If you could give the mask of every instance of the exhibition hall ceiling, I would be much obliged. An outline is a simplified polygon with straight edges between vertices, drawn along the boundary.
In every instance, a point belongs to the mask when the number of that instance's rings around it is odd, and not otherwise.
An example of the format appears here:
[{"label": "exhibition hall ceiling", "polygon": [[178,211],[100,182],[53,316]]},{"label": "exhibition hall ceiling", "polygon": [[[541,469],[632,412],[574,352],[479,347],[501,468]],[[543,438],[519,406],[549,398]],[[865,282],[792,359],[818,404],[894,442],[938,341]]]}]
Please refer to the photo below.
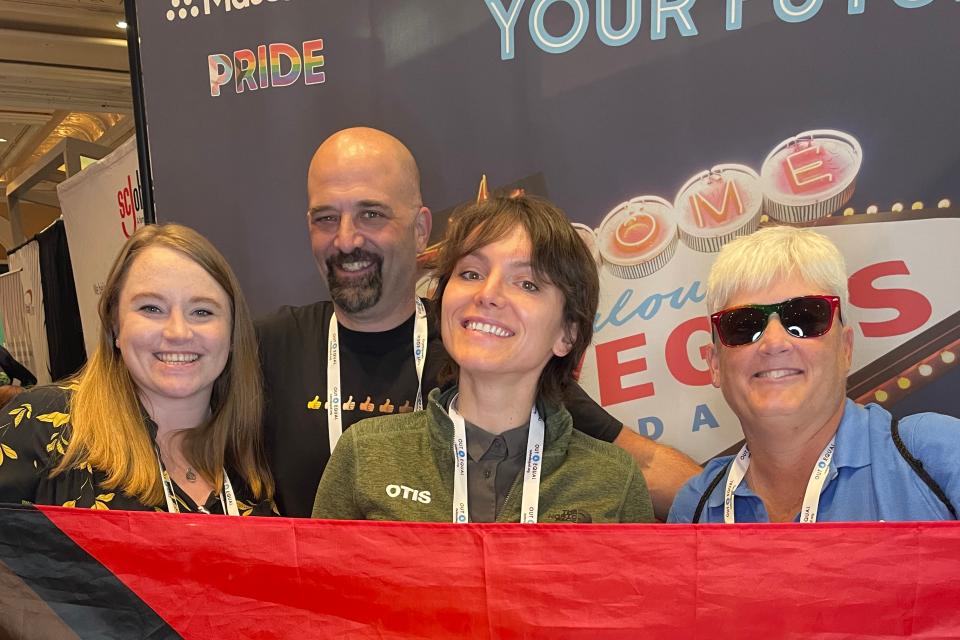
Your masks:
[{"label": "exhibition hall ceiling", "polygon": [[[124,17],[123,0],[0,0],[0,205],[4,204],[7,184],[21,174],[64,137],[72,137],[114,148],[130,136],[134,129],[125,30],[119,25]],[[39,184],[31,194],[41,202],[55,201],[55,180]],[[0,206],[0,214],[7,215],[6,206]]]}]

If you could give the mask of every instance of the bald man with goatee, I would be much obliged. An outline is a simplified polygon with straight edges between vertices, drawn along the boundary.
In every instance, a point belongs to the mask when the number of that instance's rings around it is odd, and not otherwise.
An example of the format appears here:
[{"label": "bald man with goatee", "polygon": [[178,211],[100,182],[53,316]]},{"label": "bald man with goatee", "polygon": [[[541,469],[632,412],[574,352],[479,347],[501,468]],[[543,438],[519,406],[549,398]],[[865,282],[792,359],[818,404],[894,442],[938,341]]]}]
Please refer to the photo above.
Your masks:
[{"label": "bald man with goatee", "polygon": [[[422,202],[419,170],[412,154],[402,142],[385,132],[369,128],[351,128],[334,133],[317,148],[309,167],[307,179],[308,208],[306,220],[316,265],[327,283],[332,299],[301,307],[283,307],[257,325],[267,388],[266,428],[268,455],[277,483],[277,501],[282,514],[294,517],[309,517],[322,472],[342,431],[361,418],[418,410],[429,391],[436,386],[437,375],[447,355],[437,332],[427,321],[426,302],[414,296],[418,273],[416,255],[426,247],[431,231],[431,212]],[[566,402],[577,428],[591,436],[618,444],[632,454],[644,472],[658,517],[665,517],[677,489],[700,468],[684,455],[640,436],[622,425],[576,386]]]}]

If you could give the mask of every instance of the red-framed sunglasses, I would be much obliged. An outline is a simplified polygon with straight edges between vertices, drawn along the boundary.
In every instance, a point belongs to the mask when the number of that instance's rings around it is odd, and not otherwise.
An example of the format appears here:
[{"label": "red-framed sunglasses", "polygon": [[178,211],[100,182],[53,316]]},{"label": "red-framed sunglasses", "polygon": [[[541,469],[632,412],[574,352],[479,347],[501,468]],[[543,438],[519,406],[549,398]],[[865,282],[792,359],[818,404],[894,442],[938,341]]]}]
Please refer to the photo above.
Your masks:
[{"label": "red-framed sunglasses", "polygon": [[835,310],[838,318],[843,322],[840,312],[840,298],[836,296],[822,295],[809,295],[790,299],[774,304],[752,304],[722,310],[711,315],[711,321],[714,329],[722,344],[728,347],[740,346],[756,342],[762,335],[773,313],[777,313],[782,326],[790,335],[800,338],[812,338],[824,335],[831,329]]}]

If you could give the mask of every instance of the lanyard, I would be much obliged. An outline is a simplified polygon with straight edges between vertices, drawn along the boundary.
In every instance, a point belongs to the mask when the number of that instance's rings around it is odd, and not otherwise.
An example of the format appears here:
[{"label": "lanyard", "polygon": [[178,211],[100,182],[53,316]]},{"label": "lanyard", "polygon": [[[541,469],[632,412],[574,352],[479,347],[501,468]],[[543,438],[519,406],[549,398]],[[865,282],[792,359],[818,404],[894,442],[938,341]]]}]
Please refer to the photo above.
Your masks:
[{"label": "lanyard", "polygon": [[[538,518],[539,488],[545,426],[534,405],[532,410],[528,434],[526,461],[524,471],[520,522],[528,524],[536,523]],[[453,523],[465,523],[469,522],[467,467],[466,434],[464,419],[455,408],[457,398],[455,395],[450,404],[449,414],[454,426],[454,436],[453,440],[454,460]]]},{"label": "lanyard", "polygon": [[[328,333],[327,366],[327,403],[328,431],[330,452],[333,452],[343,432],[342,411],[342,393],[340,369],[340,351],[338,324],[335,312],[331,318]],[[414,411],[422,410],[422,378],[427,349],[427,339],[428,333],[426,311],[422,301],[416,296],[416,315],[414,328],[413,349],[418,385]]]},{"label": "lanyard", "polygon": [[[830,468],[830,462],[835,451],[835,436],[826,446],[812,471],[806,488],[800,513],[800,523],[816,523],[820,496]],[[745,444],[738,453],[731,466],[725,487],[724,498],[724,522],[730,524],[735,522],[734,501],[734,492],[744,477],[749,466],[750,456],[748,448]]]},{"label": "lanyard", "polygon": [[[176,501],[173,483],[161,460],[159,449],[155,449],[168,511],[170,513],[181,513]],[[239,512],[234,492],[228,476],[225,470],[223,470],[223,489],[219,496],[224,514],[232,516],[239,516]],[[198,505],[199,510],[206,512],[203,505]]]}]

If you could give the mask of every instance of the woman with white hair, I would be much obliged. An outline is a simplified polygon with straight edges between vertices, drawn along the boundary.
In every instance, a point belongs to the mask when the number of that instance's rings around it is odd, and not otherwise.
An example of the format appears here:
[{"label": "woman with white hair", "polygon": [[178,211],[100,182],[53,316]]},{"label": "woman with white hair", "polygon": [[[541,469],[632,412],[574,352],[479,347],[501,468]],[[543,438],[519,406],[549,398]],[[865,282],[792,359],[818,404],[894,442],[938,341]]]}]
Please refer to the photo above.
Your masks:
[{"label": "woman with white hair", "polygon": [[717,458],[680,490],[667,519],[672,522],[787,522],[955,519],[960,496],[960,471],[956,462],[960,447],[960,419],[929,413],[908,416],[898,421],[876,404],[861,406],[846,398],[846,380],[852,361],[853,330],[849,323],[846,270],[843,258],[831,241],[812,230],[775,226],[736,240],[723,247],[711,270],[707,285],[707,304],[714,334],[709,359],[712,380],[741,422],[746,443],[737,455]]}]

